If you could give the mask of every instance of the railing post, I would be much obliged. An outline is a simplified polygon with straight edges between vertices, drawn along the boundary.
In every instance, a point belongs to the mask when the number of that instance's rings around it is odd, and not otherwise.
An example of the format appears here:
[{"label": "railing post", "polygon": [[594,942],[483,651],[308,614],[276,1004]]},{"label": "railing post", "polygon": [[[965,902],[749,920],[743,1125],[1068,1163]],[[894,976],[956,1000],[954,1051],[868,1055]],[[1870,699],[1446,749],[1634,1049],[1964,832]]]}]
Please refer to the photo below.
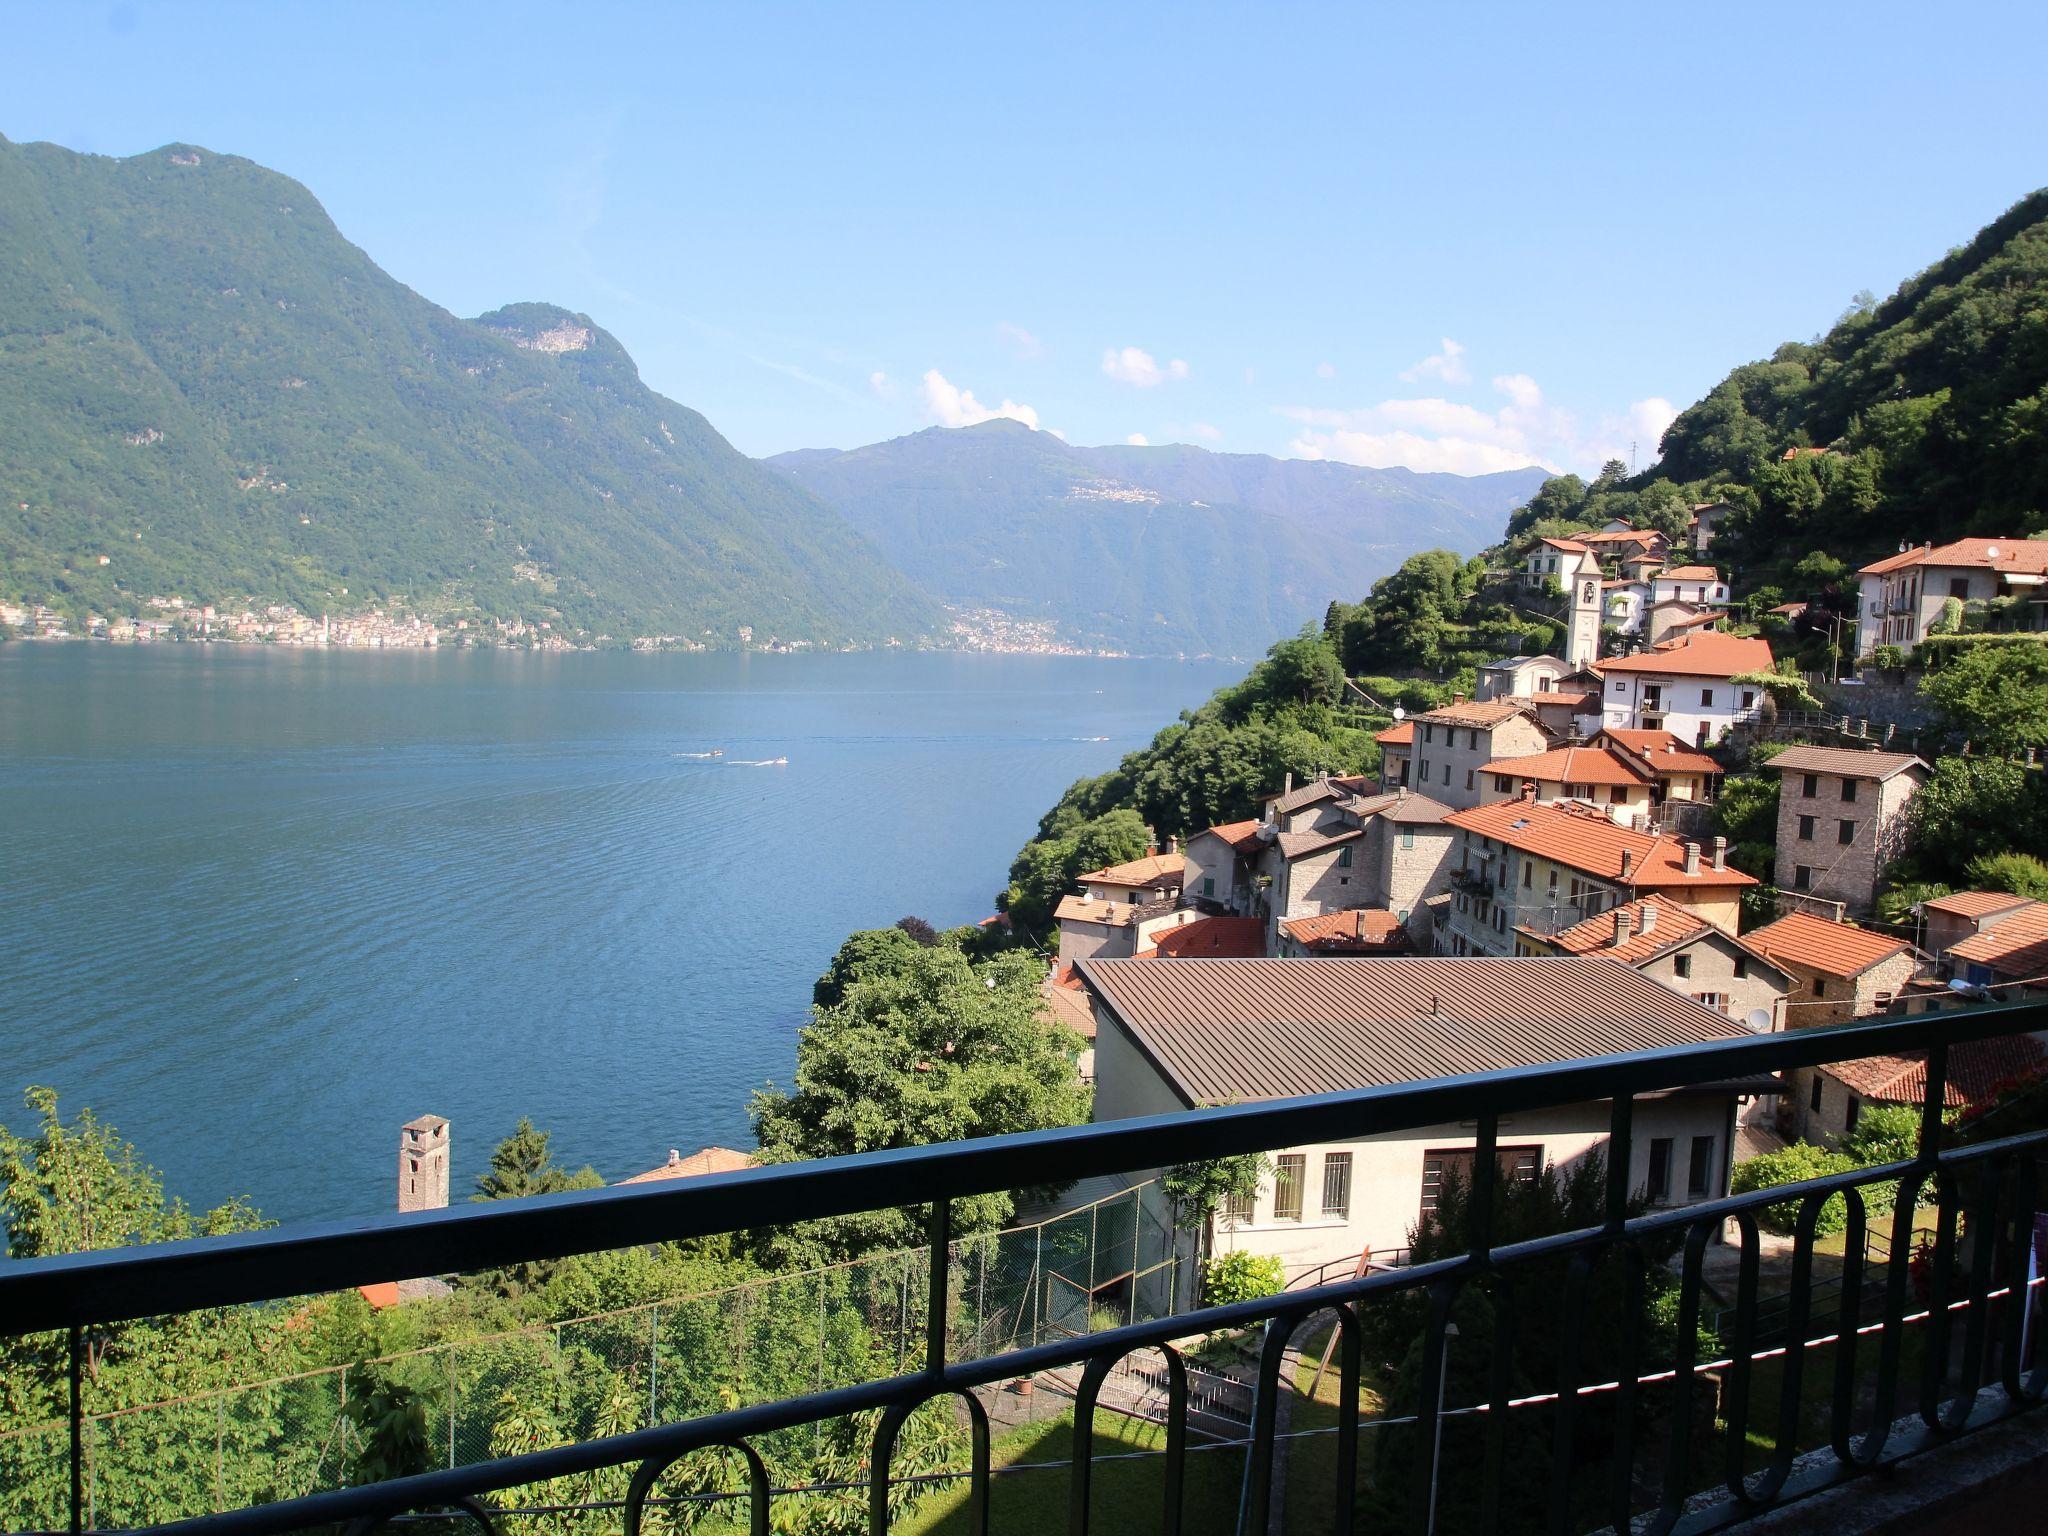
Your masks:
[{"label": "railing post", "polygon": [[82,1328],[74,1323],[68,1334],[68,1369],[70,1448],[69,1482],[70,1486],[69,1527],[74,1536],[84,1530],[83,1503]]},{"label": "railing post", "polygon": [[648,1424],[650,1428],[659,1423],[658,1400],[658,1361],[659,1339],[658,1326],[659,1302],[649,1308],[650,1328],[649,1383],[648,1394]]},{"label": "railing post", "polygon": [[951,1202],[947,1198],[933,1202],[930,1220],[930,1272],[928,1279],[927,1343],[925,1369],[930,1375],[944,1371],[947,1358],[951,1230]]}]

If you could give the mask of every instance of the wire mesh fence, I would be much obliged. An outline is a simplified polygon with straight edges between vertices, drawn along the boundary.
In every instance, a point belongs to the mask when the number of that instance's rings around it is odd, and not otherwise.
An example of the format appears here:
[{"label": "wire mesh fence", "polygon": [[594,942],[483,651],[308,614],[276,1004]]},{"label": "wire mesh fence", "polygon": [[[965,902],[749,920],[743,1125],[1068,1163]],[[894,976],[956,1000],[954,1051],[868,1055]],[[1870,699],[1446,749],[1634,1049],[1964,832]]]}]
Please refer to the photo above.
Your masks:
[{"label": "wire mesh fence", "polygon": [[[80,1458],[85,1523],[102,1528],[162,1522],[296,1496],[377,1476],[364,1460],[365,1447],[398,1438],[415,1464],[453,1467],[900,1374],[924,1364],[931,1256],[923,1249],[884,1253],[828,1268],[776,1276],[708,1293],[657,1299],[626,1308],[130,1406],[108,1404],[89,1369],[83,1382]],[[1183,1257],[1156,1184],[1145,1183],[1030,1225],[957,1239],[949,1248],[947,1358],[969,1359],[1168,1314],[1187,1301]],[[61,1417],[0,1432],[0,1520],[10,1528],[59,1529],[69,1521],[70,1421]],[[790,1432],[781,1450],[799,1457],[822,1449],[817,1428]],[[606,1491],[584,1481],[563,1495],[580,1502]],[[62,1383],[61,1353],[52,1349],[46,1368]],[[60,1405],[61,1384],[45,1400]]]}]

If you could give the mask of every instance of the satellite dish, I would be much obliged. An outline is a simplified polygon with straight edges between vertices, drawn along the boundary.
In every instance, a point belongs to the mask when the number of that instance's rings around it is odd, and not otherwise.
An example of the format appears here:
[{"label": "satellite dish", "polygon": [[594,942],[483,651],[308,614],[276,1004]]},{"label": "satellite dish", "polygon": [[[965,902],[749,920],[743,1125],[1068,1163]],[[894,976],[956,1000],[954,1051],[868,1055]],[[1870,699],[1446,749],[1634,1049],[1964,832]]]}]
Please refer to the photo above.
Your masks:
[{"label": "satellite dish", "polygon": [[1770,1033],[1772,1028],[1772,1016],[1768,1008],[1758,1007],[1749,1011],[1745,1018],[1745,1023],[1756,1033]]},{"label": "satellite dish", "polygon": [[1405,719],[1406,713],[1405,708],[1400,705],[1396,705],[1391,712],[1393,720],[1397,723]]}]

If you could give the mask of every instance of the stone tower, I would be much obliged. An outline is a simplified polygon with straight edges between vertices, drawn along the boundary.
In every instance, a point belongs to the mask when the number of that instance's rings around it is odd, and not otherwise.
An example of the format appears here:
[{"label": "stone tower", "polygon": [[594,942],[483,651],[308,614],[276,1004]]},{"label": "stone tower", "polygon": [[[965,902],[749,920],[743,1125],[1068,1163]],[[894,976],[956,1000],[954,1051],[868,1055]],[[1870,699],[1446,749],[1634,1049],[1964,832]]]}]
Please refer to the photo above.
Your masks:
[{"label": "stone tower", "polygon": [[1568,634],[1565,659],[1575,668],[1583,669],[1599,658],[1603,613],[1601,571],[1593,557],[1589,554],[1581,556],[1580,569],[1570,577]]},{"label": "stone tower", "polygon": [[400,1213],[445,1208],[449,1202],[450,1174],[450,1121],[429,1113],[403,1125],[399,1153],[397,1207]]}]

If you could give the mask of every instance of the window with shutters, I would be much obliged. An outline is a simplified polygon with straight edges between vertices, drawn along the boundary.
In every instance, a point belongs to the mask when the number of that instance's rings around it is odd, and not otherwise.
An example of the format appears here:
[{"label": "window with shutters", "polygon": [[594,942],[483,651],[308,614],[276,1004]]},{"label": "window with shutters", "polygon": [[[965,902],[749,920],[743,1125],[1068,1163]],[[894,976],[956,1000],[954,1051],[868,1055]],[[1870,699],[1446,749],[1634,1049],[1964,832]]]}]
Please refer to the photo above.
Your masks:
[{"label": "window with shutters", "polygon": [[1646,1189],[1651,1202],[1664,1202],[1670,1199],[1673,1146],[1673,1138],[1653,1138],[1649,1144],[1649,1174]]},{"label": "window with shutters", "polygon": [[1349,845],[1340,849],[1336,867],[1343,868],[1351,868],[1353,863],[1353,850]]},{"label": "window with shutters", "polygon": [[1803,814],[1798,817],[1798,839],[1802,841],[1810,841],[1814,838],[1816,827],[1816,816],[1809,814]]},{"label": "window with shutters", "polygon": [[1802,798],[1816,798],[1818,791],[1818,775],[1811,773],[1803,775]]},{"label": "window with shutters", "polygon": [[[1455,1179],[1461,1188],[1470,1190],[1477,1151],[1467,1148],[1430,1150],[1424,1152],[1420,1210],[1425,1218],[1438,1209],[1441,1192],[1447,1178]],[[1542,1164],[1542,1148],[1537,1144],[1496,1148],[1496,1164],[1503,1179],[1520,1184],[1528,1184],[1538,1177]]]},{"label": "window with shutters", "polygon": [[1692,957],[1688,954],[1681,953],[1673,957],[1674,974],[1680,978],[1689,978],[1692,970]]},{"label": "window with shutters", "polygon": [[1348,1219],[1350,1204],[1352,1153],[1348,1151],[1326,1153],[1323,1164],[1322,1214],[1328,1218]]},{"label": "window with shutters", "polygon": [[1275,1160],[1276,1168],[1274,1190],[1274,1220],[1300,1222],[1302,1218],[1305,1167],[1305,1154],[1289,1153],[1279,1155]]},{"label": "window with shutters", "polygon": [[1233,1227],[1251,1224],[1254,1217],[1255,1196],[1251,1194],[1233,1194],[1226,1197],[1223,1206],[1223,1213],[1227,1223]]}]

